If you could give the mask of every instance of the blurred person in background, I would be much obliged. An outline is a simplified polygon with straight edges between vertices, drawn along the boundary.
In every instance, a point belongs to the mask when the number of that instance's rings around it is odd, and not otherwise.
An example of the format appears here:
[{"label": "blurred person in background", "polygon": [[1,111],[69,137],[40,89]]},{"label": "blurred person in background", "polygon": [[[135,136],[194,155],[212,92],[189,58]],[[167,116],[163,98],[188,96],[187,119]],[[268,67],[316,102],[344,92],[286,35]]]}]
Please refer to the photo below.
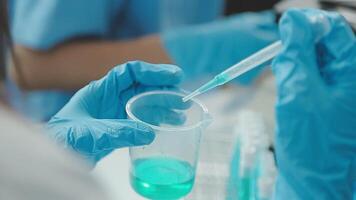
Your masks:
[{"label": "blurred person in background", "polygon": [[[276,1],[241,1],[207,0],[151,0],[147,1],[131,0],[113,0],[93,1],[79,0],[75,1],[63,0],[31,0],[27,1],[15,0],[9,0],[9,7],[10,24],[15,46],[14,50],[17,54],[21,70],[17,70],[13,67],[9,68],[10,75],[19,87],[30,92],[22,93],[9,81],[7,85],[10,92],[12,105],[19,110],[24,111],[29,117],[39,120],[47,120],[66,103],[74,91],[91,81],[104,75],[114,66],[119,63],[124,63],[131,60],[141,60],[153,63],[173,63],[183,68],[188,76],[194,76],[202,74],[214,74],[272,42],[278,38],[275,15],[270,11],[232,15],[235,12],[265,10],[271,8]],[[223,19],[224,13],[232,16]],[[247,76],[243,83],[251,81]]]},{"label": "blurred person in background", "polygon": [[[191,78],[205,74],[212,75],[239,61],[254,52],[278,39],[277,22],[280,14],[289,7],[313,7],[338,10],[348,16],[353,13],[348,10],[356,5],[351,1],[319,0],[307,0],[303,1],[293,0],[286,1],[270,0],[153,0],[146,1],[132,0],[75,1],[63,0],[31,0],[27,1],[15,0],[10,0],[9,5],[11,30],[20,64],[19,71],[10,66],[9,75],[16,84],[9,80],[7,85],[12,105],[33,119],[42,121],[47,120],[64,105],[75,91],[89,82],[102,76],[118,63],[124,63],[131,60],[141,60],[153,63],[173,63],[184,69],[187,76]],[[245,84],[250,83],[260,70],[256,70],[240,78],[239,82]],[[28,91],[33,91],[24,93],[18,90],[17,86]],[[355,16],[350,16],[354,21]]]}]

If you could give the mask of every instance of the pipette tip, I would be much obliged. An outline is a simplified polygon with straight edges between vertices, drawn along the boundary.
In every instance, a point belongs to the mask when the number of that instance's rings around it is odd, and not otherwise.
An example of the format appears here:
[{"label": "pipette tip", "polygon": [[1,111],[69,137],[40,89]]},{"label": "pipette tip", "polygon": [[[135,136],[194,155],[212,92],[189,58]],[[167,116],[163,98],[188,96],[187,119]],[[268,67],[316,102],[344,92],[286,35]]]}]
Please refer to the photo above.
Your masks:
[{"label": "pipette tip", "polygon": [[190,94],[182,98],[183,102],[186,102],[190,100],[194,97],[200,94],[200,92],[196,91],[195,91]]}]

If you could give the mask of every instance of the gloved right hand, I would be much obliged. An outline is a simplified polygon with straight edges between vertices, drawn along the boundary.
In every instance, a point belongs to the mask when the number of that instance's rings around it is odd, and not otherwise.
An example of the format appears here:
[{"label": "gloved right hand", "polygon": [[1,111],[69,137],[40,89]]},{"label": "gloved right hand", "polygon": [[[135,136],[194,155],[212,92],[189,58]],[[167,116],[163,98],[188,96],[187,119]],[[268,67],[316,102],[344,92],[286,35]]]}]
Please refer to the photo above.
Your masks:
[{"label": "gloved right hand", "polygon": [[[259,13],[249,13],[239,14],[209,23],[205,24],[182,28],[165,32],[161,35],[162,41],[167,51],[173,62],[183,69],[186,75],[190,78],[202,75],[200,74],[216,75],[229,67],[275,41],[278,39],[278,29],[274,13],[268,11]],[[246,84],[251,82],[258,73],[259,70],[253,70],[236,79],[241,83]]]},{"label": "gloved right hand", "polygon": [[276,110],[277,123],[276,142],[276,154],[279,171],[276,188],[276,199],[280,200],[291,199],[311,200],[316,199],[331,200],[352,199],[353,191],[353,184],[356,180],[356,40],[354,34],[344,18],[340,14],[316,10],[297,10],[293,9],[284,14],[280,22],[280,33],[284,48],[281,54],[274,60],[273,67],[276,78],[278,92]]}]

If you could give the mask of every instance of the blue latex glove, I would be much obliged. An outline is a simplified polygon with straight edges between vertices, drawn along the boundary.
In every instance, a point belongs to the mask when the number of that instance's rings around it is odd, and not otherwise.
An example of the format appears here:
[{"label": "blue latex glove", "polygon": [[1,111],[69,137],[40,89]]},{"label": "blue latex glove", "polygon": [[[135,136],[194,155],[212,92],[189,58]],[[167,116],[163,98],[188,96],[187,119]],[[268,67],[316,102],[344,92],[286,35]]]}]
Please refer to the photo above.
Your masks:
[{"label": "blue latex glove", "polygon": [[[48,126],[52,135],[58,143],[63,145],[67,148],[77,152],[94,163],[117,148],[147,144],[151,143],[154,138],[153,130],[149,127],[143,124],[127,119],[127,115],[125,109],[126,102],[133,96],[144,91],[160,88],[164,88],[178,84],[182,80],[183,72],[176,66],[163,64],[157,65],[141,62],[129,62],[129,63],[117,66],[113,69],[103,78],[97,81],[92,82],[88,85],[77,92],[67,104],[49,121]],[[179,116],[172,115],[172,119],[180,119]],[[150,116],[159,115],[156,113],[146,113]],[[152,119],[158,123],[156,118]]]},{"label": "blue latex glove", "polygon": [[318,10],[297,10],[293,9],[285,13],[280,22],[280,33],[284,46],[282,53],[274,60],[273,67],[275,73],[278,91],[278,98],[276,106],[277,127],[276,138],[276,153],[279,172],[276,188],[276,199],[301,199],[305,200],[318,199],[352,199],[353,191],[352,185],[356,178],[356,64],[356,42],[354,34],[344,18],[337,14]]},{"label": "blue latex glove", "polygon": [[[276,23],[274,13],[269,12],[239,14],[210,23],[196,26],[188,27],[163,33],[162,38],[163,43],[168,53],[173,61],[184,70],[186,75],[190,78],[204,74],[215,75],[241,60],[245,58],[278,39],[278,28]],[[240,77],[239,81],[246,84],[250,83],[257,74],[259,70],[254,70]]]}]

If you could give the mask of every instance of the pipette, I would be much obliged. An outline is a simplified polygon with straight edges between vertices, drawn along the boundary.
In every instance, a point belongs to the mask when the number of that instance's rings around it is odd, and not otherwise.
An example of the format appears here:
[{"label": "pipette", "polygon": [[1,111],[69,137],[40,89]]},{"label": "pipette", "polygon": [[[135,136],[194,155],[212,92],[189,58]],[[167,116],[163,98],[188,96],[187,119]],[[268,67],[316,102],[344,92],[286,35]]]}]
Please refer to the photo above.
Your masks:
[{"label": "pipette", "polygon": [[230,67],[224,71],[217,75],[211,80],[199,88],[183,98],[184,103],[185,102],[191,99],[196,96],[201,94],[218,86],[222,85],[243,74],[257,67],[267,61],[273,58],[281,51],[282,47],[282,41],[277,41],[272,44],[264,48],[250,56],[238,63]]}]

